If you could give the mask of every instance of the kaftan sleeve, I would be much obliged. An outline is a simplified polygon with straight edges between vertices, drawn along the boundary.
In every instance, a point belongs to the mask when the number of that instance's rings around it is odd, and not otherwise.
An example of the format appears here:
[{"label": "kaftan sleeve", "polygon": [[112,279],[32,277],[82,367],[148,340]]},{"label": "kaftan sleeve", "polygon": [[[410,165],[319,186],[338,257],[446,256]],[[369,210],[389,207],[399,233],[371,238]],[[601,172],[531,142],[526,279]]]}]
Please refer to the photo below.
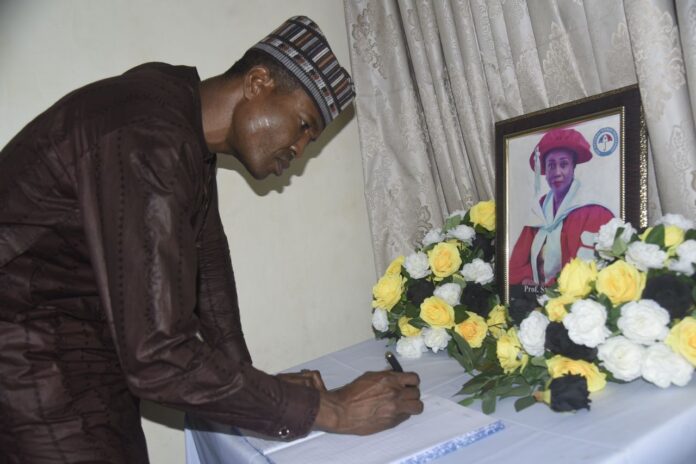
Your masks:
[{"label": "kaftan sleeve", "polygon": [[191,145],[191,137],[182,137],[180,128],[161,121],[141,122],[137,125],[126,125],[101,136],[98,143],[78,163],[78,198],[83,217],[88,245],[103,308],[127,383],[133,394],[225,423],[258,431],[267,435],[292,437],[306,434],[313,424],[318,410],[318,392],[311,388],[288,384],[251,366],[242,336],[227,246],[215,204],[211,204],[208,221],[199,237],[194,219],[203,205],[201,189],[204,165],[198,148]]}]

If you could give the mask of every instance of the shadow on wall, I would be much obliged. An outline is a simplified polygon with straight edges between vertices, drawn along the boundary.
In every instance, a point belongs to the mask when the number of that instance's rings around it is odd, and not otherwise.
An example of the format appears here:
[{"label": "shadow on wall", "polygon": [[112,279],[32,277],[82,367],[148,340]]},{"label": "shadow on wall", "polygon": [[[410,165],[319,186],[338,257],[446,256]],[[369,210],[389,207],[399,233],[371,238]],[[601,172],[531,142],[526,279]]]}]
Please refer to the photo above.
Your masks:
[{"label": "shadow on wall", "polygon": [[322,133],[315,143],[309,145],[302,157],[292,162],[289,168],[280,176],[272,175],[261,181],[254,179],[234,156],[222,154],[218,156],[218,168],[236,171],[244,178],[251,189],[259,196],[264,196],[273,191],[278,193],[282,193],[285,187],[291,184],[291,180],[292,176],[299,176],[303,174],[310,159],[318,156],[323,149],[353,118],[355,114],[354,107],[351,105],[336,118]]},{"label": "shadow on wall", "polygon": [[141,401],[141,417],[166,427],[183,431],[184,429],[184,412],[182,411],[170,408],[148,401]]}]

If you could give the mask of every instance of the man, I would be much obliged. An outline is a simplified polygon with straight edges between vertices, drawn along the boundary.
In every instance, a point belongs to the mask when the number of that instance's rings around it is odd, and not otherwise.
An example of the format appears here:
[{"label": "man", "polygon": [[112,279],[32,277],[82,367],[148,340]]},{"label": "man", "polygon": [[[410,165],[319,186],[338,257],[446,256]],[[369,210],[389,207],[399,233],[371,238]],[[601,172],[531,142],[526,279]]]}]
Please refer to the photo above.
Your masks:
[{"label": "man", "polygon": [[422,410],[416,374],[391,372],[367,373],[338,390],[327,392],[317,372],[272,376],[253,368],[242,334],[228,247],[219,216],[215,176],[216,152],[232,153],[257,180],[283,171],[351,101],[354,95],[349,74],[339,65],[318,26],[306,17],[293,17],[255,46],[225,74],[200,82],[195,69],[152,62],[70,93],[25,127],[0,153],[0,452],[4,462],[148,462],[139,413],[139,398],[152,400],[221,422],[248,428],[274,437],[295,438],[314,428],[340,433],[367,434],[389,428]]}]

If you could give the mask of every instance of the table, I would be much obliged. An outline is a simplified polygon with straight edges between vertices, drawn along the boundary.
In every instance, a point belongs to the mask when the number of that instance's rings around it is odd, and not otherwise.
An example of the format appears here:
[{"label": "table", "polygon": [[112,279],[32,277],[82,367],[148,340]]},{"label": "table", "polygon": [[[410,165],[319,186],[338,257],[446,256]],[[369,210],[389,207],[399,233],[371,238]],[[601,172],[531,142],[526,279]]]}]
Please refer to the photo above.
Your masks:
[{"label": "table", "polygon": [[[622,385],[609,383],[605,389],[592,395],[591,411],[584,410],[574,413],[555,413],[540,403],[518,413],[514,409],[514,399],[510,398],[500,401],[493,416],[504,421],[504,430],[438,460],[437,464],[470,463],[541,463],[663,464],[696,463],[696,444],[691,427],[696,426],[696,380],[685,387],[662,389],[641,380]],[[240,437],[234,434],[231,427],[212,423],[189,415],[185,432],[187,464],[266,462]],[[385,341],[369,340],[295,367],[289,372],[304,368],[320,370],[328,389],[343,385],[367,370],[382,370],[388,368],[384,359]],[[405,370],[412,370],[420,375],[422,392],[451,398],[469,377],[456,362],[442,352],[435,354],[428,352],[419,360],[400,360]],[[480,402],[470,407],[480,409]]]}]

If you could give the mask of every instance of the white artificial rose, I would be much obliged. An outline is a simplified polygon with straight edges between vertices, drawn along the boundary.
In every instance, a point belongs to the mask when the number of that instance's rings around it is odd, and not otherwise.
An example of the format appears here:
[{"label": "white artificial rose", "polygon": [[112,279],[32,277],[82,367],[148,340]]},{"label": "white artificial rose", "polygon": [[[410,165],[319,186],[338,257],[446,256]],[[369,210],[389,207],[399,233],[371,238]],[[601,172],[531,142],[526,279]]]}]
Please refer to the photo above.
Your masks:
[{"label": "white artificial rose", "polygon": [[451,306],[456,306],[460,303],[460,299],[462,292],[462,288],[460,285],[453,283],[448,283],[440,286],[435,289],[433,295],[440,298],[447,302]]},{"label": "white artificial rose", "polygon": [[423,251],[411,254],[404,259],[403,267],[404,267],[412,279],[419,279],[428,276],[431,272],[428,256]]},{"label": "white artificial rose", "polygon": [[607,370],[617,379],[625,381],[631,381],[641,376],[642,369],[641,368],[643,358],[645,351],[644,347],[629,340],[622,336],[616,336],[606,340],[606,341],[598,346],[598,351],[597,356]]},{"label": "white artificial rose", "polygon": [[670,321],[670,316],[668,312],[653,300],[644,299],[630,302],[621,307],[621,314],[617,321],[617,326],[625,337],[634,342],[646,345],[651,345],[657,342],[663,341],[669,333],[668,325]]},{"label": "white artificial rose", "polygon": [[456,210],[454,211],[448,215],[447,219],[450,219],[456,216],[458,216],[463,220],[466,215],[467,211],[468,210]]},{"label": "white artificial rose", "polygon": [[465,225],[460,225],[448,231],[447,236],[453,238],[455,238],[461,241],[470,245],[472,241],[475,236],[475,231],[472,227]]},{"label": "white artificial rose", "polygon": [[686,240],[679,245],[676,250],[676,253],[679,257],[692,262],[692,263],[696,263],[696,240]]},{"label": "white artificial rose", "polygon": [[679,214],[671,214],[666,214],[661,218],[656,221],[656,225],[663,224],[666,226],[676,226],[683,230],[688,230],[694,228],[694,223],[690,220]]},{"label": "white artificial rose", "polygon": [[476,258],[470,263],[465,264],[460,272],[466,281],[471,281],[483,285],[493,281],[494,277],[492,266],[479,258]]},{"label": "white artificial rose", "polygon": [[602,257],[609,258],[611,255],[609,253],[612,249],[616,233],[619,228],[623,228],[623,231],[619,238],[623,240],[627,244],[636,231],[631,225],[630,223],[626,223],[619,218],[613,218],[608,222],[601,226],[597,235],[597,242],[595,247]]},{"label": "white artificial rose", "polygon": [[422,241],[423,248],[429,245],[443,241],[445,237],[442,232],[441,228],[436,228],[430,230],[425,236]]},{"label": "white artificial rose", "polygon": [[533,356],[542,356],[544,352],[546,334],[546,330],[550,320],[544,315],[538,311],[533,311],[521,322],[518,334],[518,338],[527,353]]},{"label": "white artificial rose", "polygon": [[666,388],[673,384],[680,386],[685,386],[691,379],[694,369],[692,365],[680,355],[671,350],[668,346],[662,343],[658,343],[647,348],[643,359],[642,368],[642,375],[644,379],[662,388]]},{"label": "white artificial rose", "polygon": [[694,270],[694,264],[696,264],[696,240],[686,240],[678,246],[676,250],[677,260],[670,262],[669,269],[674,271],[683,273],[689,275],[693,274]]},{"label": "white artificial rose", "polygon": [[418,336],[402,337],[396,342],[396,349],[397,353],[405,358],[412,359],[420,358],[423,352],[427,351],[422,335],[416,335]]},{"label": "white artificial rose", "polygon": [[629,244],[625,257],[626,261],[633,265],[641,271],[646,272],[650,269],[659,269],[663,267],[668,256],[666,252],[662,251],[658,245],[637,241]]},{"label": "white artificial rose", "polygon": [[428,347],[435,353],[446,348],[451,337],[447,332],[446,329],[440,328],[424,328],[421,333],[425,344]]},{"label": "white artificial rose", "polygon": [[686,260],[678,259],[680,260],[676,260],[670,261],[668,266],[669,270],[680,273],[690,276],[694,273],[694,263]]},{"label": "white artificial rose", "polygon": [[377,331],[384,332],[388,330],[388,320],[387,311],[381,308],[375,308],[372,315],[372,325]]},{"label": "white artificial rose", "polygon": [[591,300],[578,300],[571,306],[569,314],[566,315],[562,321],[568,332],[569,337],[574,343],[594,348],[604,341],[611,333],[606,326],[607,313],[605,307],[599,303]]}]

